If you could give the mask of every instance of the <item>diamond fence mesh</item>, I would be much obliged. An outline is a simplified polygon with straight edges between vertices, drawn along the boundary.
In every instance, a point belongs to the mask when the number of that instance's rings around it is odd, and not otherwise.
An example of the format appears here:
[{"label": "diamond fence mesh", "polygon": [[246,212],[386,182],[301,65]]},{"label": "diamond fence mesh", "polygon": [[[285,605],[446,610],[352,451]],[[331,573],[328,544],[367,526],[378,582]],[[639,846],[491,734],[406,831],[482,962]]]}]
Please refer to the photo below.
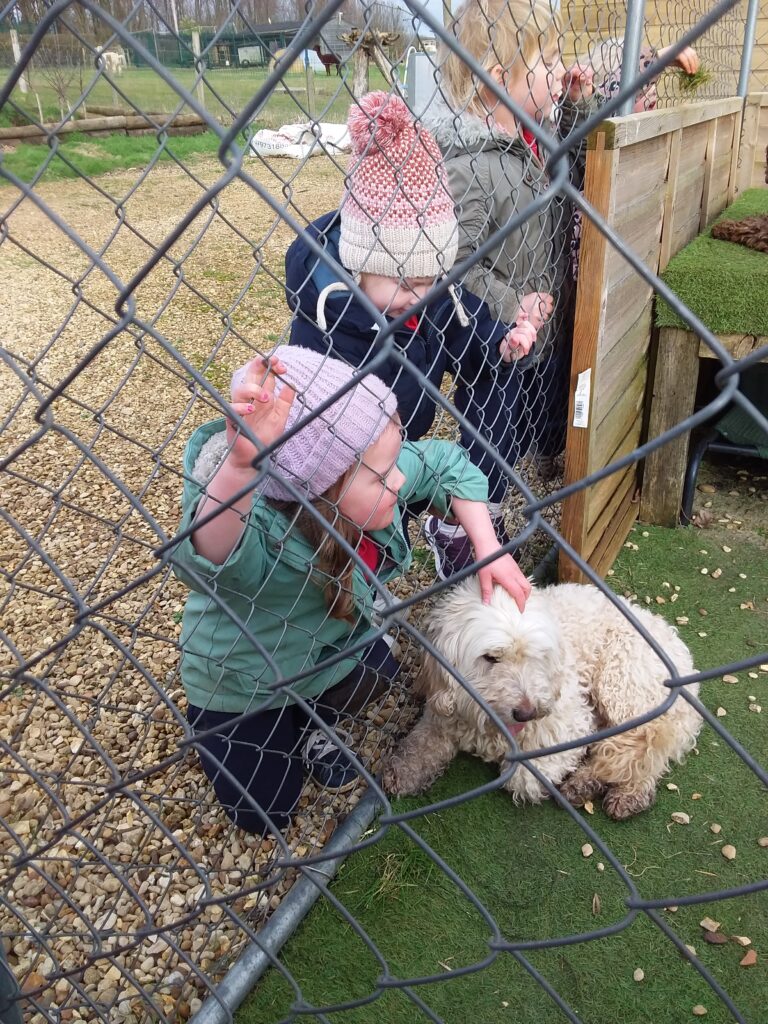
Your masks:
[{"label": "diamond fence mesh", "polygon": [[[334,1020],[334,1007],[311,1006],[275,954],[276,911],[318,895],[333,905],[380,965],[381,978],[359,1006],[398,988],[416,1019],[434,1020],[429,983],[462,978],[509,954],[566,1020],[583,1019],[530,960],[530,950],[568,946],[619,932],[644,915],[693,966],[736,1021],[746,1019],[713,974],[678,936],[661,909],[760,892],[768,881],[649,900],[604,839],[553,783],[552,755],[591,748],[666,714],[702,718],[765,785],[768,773],[697,696],[698,684],[766,661],[751,650],[740,663],[696,673],[640,608],[622,603],[574,551],[568,551],[603,596],[604,612],[665,664],[655,698],[628,720],[589,722],[538,748],[442,642],[430,611],[447,586],[475,574],[470,540],[489,573],[515,589],[506,551],[529,573],[566,545],[558,533],[560,502],[612,472],[564,484],[562,467],[578,247],[574,243],[575,212],[603,223],[581,198],[585,138],[629,96],[663,104],[735,94],[746,5],[648,4],[645,39],[672,63],[690,42],[706,70],[694,85],[661,68],[640,68],[628,92],[615,89],[625,6],[565,4],[556,27],[549,6],[482,4],[469,13],[487,40],[474,54],[433,5],[210,3],[187,11],[178,3],[18,3],[1,12],[7,76],[0,103],[4,148],[0,248],[5,284],[2,446],[3,519],[2,864],[0,996],[9,1020],[20,1010],[32,1021],[227,1020],[243,994],[227,973],[247,948],[280,971],[296,992],[292,1015]],[[626,891],[626,914],[608,926],[527,941],[505,935],[493,912],[416,832],[418,819],[498,788],[556,800]],[[366,237],[385,261],[342,266],[336,218],[324,220],[375,146],[348,156],[349,139],[329,132],[369,88],[414,99],[415,51],[430,83],[421,113],[441,148],[460,223],[458,260],[435,239],[441,185],[414,217],[419,229],[404,253],[389,253],[383,232],[392,198],[373,189]],[[488,923],[487,954],[458,968],[444,963],[434,976],[400,977],[328,883],[336,857],[375,843],[399,830]],[[388,523],[381,482],[392,465],[371,464],[378,497],[365,516],[338,489],[326,503],[286,467],[296,424],[265,430],[257,397],[277,376],[248,377],[229,406],[232,373],[290,341],[284,356],[318,448],[313,472],[323,480],[340,444],[355,449],[334,402],[371,402],[371,383],[338,374],[324,352],[381,376],[397,396],[405,448],[402,527],[384,537],[375,522]],[[442,666],[499,743],[500,775],[480,788],[404,811],[385,792],[405,792],[429,757],[407,771],[391,754],[419,717],[425,651]],[[768,428],[738,384],[766,349],[736,362],[622,241],[610,243],[692,326],[721,359],[717,395],[694,416],[626,458],[632,461],[716,414],[727,397]],[[470,116],[525,128],[520,181],[479,182],[476,158],[490,143],[466,135]],[[536,46],[515,51],[518,91],[503,92],[502,26],[535,22]],[[486,475],[497,549],[458,504],[486,498],[476,466]],[[351,785],[336,790],[304,774],[312,743],[320,762]],[[381,299],[366,272],[397,265],[397,291]],[[320,367],[299,383],[292,354],[306,345],[318,352]],[[395,179],[430,153],[418,128]],[[472,90],[462,98],[447,87],[449,53]],[[556,35],[561,34],[564,65],[579,64],[560,97]],[[211,442],[207,471],[198,460],[203,440]],[[512,360],[533,336],[533,358]],[[359,835],[382,806],[374,831]],[[380,416],[392,406],[376,391]],[[514,323],[524,339],[505,341]]]}]

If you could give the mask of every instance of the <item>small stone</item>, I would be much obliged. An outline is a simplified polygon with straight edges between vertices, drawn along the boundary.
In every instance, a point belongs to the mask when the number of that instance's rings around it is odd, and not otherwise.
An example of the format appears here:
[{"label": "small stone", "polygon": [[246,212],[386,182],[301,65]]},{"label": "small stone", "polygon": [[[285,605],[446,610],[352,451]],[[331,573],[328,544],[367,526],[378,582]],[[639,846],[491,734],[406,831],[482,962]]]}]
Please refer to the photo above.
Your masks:
[{"label": "small stone", "polygon": [[671,905],[663,909],[671,913],[676,913],[679,909],[677,905]]},{"label": "small stone", "polygon": [[687,825],[690,823],[690,817],[687,813],[683,812],[673,812],[671,816],[672,820],[678,824]]},{"label": "small stone", "polygon": [[633,978],[635,982],[642,982],[645,977],[644,971],[640,968],[636,968],[633,973]]},{"label": "small stone", "polygon": [[757,962],[757,952],[753,949],[749,949],[740,962],[740,966],[747,967],[755,966]]},{"label": "small stone", "polygon": [[702,493],[709,494],[713,494],[717,492],[717,489],[714,485],[705,483],[698,485],[697,489]]},{"label": "small stone", "polygon": [[738,676],[731,674],[727,674],[722,677],[724,683],[729,684],[733,684],[738,683]]},{"label": "small stone", "polygon": [[711,577],[714,579],[719,579],[722,574],[722,570],[721,568],[717,568],[712,572]]},{"label": "small stone", "polygon": [[727,712],[725,708],[721,707],[717,707],[716,713],[717,717],[722,717],[726,716]]},{"label": "small stone", "polygon": [[722,826],[717,823],[712,823],[709,827],[710,831],[715,834],[719,834],[722,830]]},{"label": "small stone", "polygon": [[747,575],[743,573],[740,573],[738,574],[740,579],[747,579]]},{"label": "small stone", "polygon": [[584,808],[585,812],[591,815],[594,814],[594,806],[592,801],[586,801],[584,804]]},{"label": "small stone", "polygon": [[730,861],[734,860],[736,857],[736,849],[732,844],[727,844],[721,848],[721,853],[724,858]]},{"label": "small stone", "polygon": [[678,625],[687,625],[689,622],[689,618],[686,616],[680,616],[675,618]]},{"label": "small stone", "polygon": [[732,549],[728,546],[723,544],[722,548],[723,552],[727,553],[731,553]]},{"label": "small stone", "polygon": [[762,848],[768,848],[768,836],[763,836],[758,839],[758,845]]},{"label": "small stone", "polygon": [[700,571],[702,575],[707,575],[709,571],[708,568],[702,568]]},{"label": "small stone", "polygon": [[694,800],[698,800],[702,798],[702,794],[696,792],[691,795],[691,799]]},{"label": "small stone", "polygon": [[647,538],[649,537],[649,532],[647,531],[642,531],[642,537]]},{"label": "small stone", "polygon": [[594,850],[591,844],[585,843],[581,848],[581,850],[583,857],[587,858],[593,855]]},{"label": "small stone", "polygon": [[701,1004],[697,1004],[692,1007],[692,1014],[699,1017],[705,1016],[707,1013],[706,1007]]},{"label": "small stone", "polygon": [[697,956],[697,952],[694,946],[686,944],[685,947],[692,956]]},{"label": "small stone", "polygon": [[749,703],[749,711],[756,713],[761,713],[762,709],[761,705],[754,703]]},{"label": "small stone", "polygon": [[698,636],[701,638],[706,638],[708,634],[706,632],[700,631],[699,633],[698,631]]},{"label": "small stone", "polygon": [[737,943],[742,946],[750,946],[752,941],[749,937],[733,935],[731,938]]},{"label": "small stone", "polygon": [[670,791],[678,791],[678,786],[671,782],[666,784],[666,788]]},{"label": "small stone", "polygon": [[758,679],[759,677],[758,673],[753,672],[749,672],[748,674],[749,678],[754,679]]},{"label": "small stone", "polygon": [[721,926],[721,923],[709,917],[704,917],[699,923],[701,928],[710,932],[717,932]]},{"label": "small stone", "polygon": [[597,866],[597,870],[600,872],[604,872],[605,868],[605,866],[603,862],[598,862],[596,866]]}]

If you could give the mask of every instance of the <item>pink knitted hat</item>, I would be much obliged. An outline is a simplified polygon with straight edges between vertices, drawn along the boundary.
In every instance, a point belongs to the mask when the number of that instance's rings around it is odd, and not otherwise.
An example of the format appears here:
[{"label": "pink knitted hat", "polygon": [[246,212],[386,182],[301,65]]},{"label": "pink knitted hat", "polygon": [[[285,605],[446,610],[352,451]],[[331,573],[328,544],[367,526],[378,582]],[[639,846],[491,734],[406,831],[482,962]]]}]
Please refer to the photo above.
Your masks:
[{"label": "pink knitted hat", "polygon": [[[390,388],[375,375],[369,374],[320,415],[311,419],[274,454],[273,463],[280,475],[313,499],[323,494],[354,464],[359,455],[377,441],[397,411],[396,397]],[[312,410],[328,399],[353,378],[354,368],[329,356],[296,346],[283,346],[275,349],[272,354],[285,364],[288,371],[277,380],[275,391],[278,395],[286,382],[297,392],[286,423],[286,430],[308,417]],[[276,499],[294,501],[294,497],[278,479],[270,477],[263,483],[263,494]],[[242,366],[233,376],[233,382],[246,370]]]},{"label": "pink knitted hat", "polygon": [[343,265],[353,273],[365,272],[395,278],[437,277],[451,269],[458,250],[458,229],[452,197],[446,184],[440,151],[432,135],[421,125],[417,126],[411,113],[402,98],[378,91],[366,95],[350,108],[348,123],[353,151],[353,165],[348,175],[341,210],[340,258]]}]

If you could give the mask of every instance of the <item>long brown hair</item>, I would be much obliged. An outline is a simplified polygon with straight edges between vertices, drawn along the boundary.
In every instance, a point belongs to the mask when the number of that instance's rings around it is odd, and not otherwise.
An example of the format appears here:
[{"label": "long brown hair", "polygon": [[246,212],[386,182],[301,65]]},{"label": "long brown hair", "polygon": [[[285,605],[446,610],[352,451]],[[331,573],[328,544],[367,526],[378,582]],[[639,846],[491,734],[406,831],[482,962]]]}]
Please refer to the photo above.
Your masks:
[{"label": "long brown hair", "polygon": [[292,525],[302,533],[315,551],[314,567],[324,584],[323,588],[325,600],[331,617],[354,624],[358,618],[353,599],[352,585],[354,562],[344,549],[328,531],[325,524],[330,524],[336,531],[353,549],[357,549],[363,534],[362,529],[342,516],[337,505],[348,481],[349,473],[346,473],[322,495],[311,502],[315,515],[297,503],[276,501],[269,502],[292,519]]}]

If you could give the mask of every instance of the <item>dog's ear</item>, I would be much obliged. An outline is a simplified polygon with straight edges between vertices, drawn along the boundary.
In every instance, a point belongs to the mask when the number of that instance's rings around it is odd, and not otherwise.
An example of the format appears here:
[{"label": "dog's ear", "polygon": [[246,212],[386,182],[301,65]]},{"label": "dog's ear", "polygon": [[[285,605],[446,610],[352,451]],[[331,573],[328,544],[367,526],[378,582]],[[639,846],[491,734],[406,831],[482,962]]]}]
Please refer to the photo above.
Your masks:
[{"label": "dog's ear", "polygon": [[415,689],[418,694],[424,696],[427,702],[435,714],[445,717],[450,717],[454,713],[455,702],[450,681],[441,665],[430,655],[423,652],[421,670]]}]

